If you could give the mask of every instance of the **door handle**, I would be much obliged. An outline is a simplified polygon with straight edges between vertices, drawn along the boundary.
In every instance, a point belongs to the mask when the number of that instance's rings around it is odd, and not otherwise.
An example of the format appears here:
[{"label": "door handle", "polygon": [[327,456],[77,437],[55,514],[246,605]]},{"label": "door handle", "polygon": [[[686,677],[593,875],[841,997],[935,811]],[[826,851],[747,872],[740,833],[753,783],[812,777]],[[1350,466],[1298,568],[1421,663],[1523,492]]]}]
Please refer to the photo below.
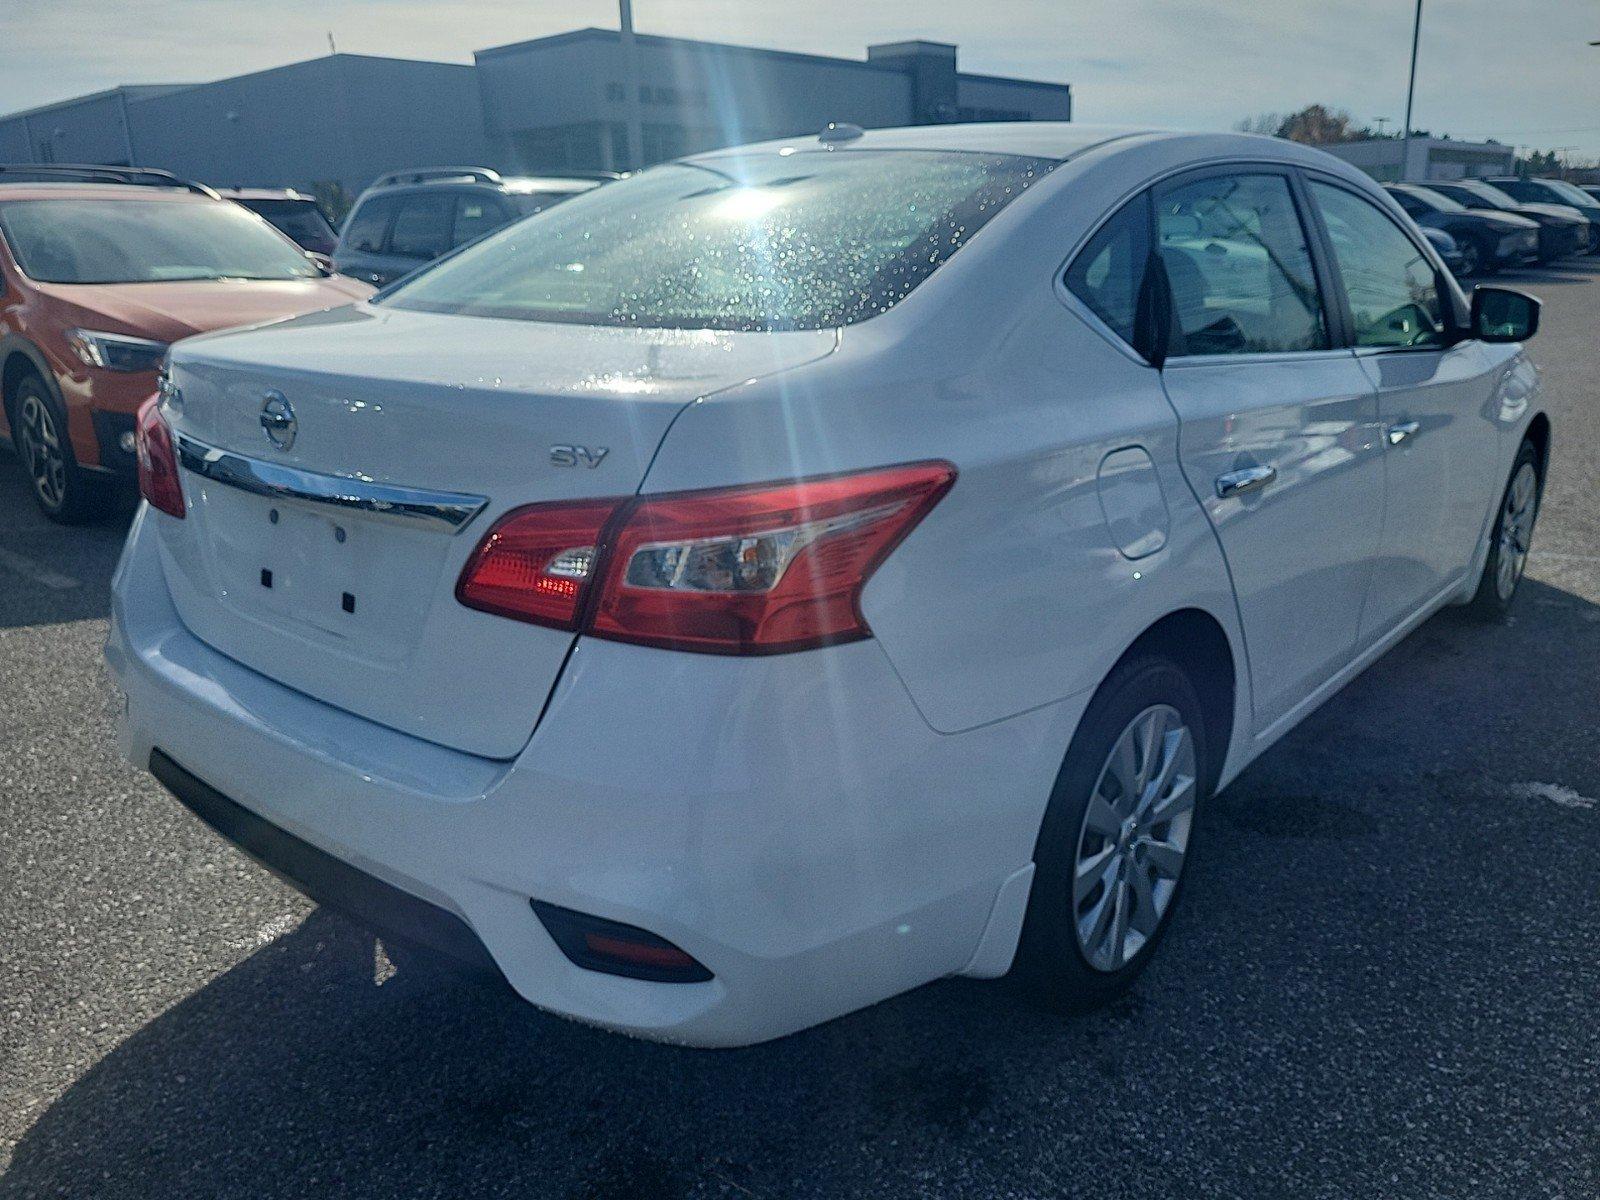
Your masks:
[{"label": "door handle", "polygon": [[1420,428],[1420,422],[1412,420],[1391,425],[1387,427],[1386,435],[1389,446],[1399,446],[1418,432]]},{"label": "door handle", "polygon": [[1216,494],[1220,498],[1228,498],[1261,490],[1274,481],[1277,475],[1276,467],[1268,465],[1260,465],[1229,472],[1218,476],[1215,481]]}]

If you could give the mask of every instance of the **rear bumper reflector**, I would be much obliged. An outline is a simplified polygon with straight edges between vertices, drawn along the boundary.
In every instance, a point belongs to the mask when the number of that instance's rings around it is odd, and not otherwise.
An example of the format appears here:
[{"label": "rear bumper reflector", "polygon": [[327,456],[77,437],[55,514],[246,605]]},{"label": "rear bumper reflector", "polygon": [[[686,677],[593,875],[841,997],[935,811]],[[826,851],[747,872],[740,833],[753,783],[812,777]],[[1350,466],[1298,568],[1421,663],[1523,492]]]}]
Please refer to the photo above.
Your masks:
[{"label": "rear bumper reflector", "polygon": [[646,981],[672,983],[703,983],[713,978],[713,973],[687,953],[664,939],[643,929],[566,909],[533,899],[530,904],[553,940],[570,961],[584,969]]}]

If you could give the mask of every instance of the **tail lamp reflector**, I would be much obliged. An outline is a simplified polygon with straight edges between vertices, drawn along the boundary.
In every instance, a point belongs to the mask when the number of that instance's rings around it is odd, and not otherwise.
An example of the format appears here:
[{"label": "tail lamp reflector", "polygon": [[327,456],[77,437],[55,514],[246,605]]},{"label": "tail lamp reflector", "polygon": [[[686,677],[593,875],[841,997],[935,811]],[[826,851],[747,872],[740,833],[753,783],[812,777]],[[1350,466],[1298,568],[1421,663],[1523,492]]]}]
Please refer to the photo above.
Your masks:
[{"label": "tail lamp reflector", "polygon": [[187,516],[171,431],[159,408],[160,396],[152,396],[141,405],[137,412],[135,423],[135,447],[139,488],[142,496],[153,507],[180,520]]},{"label": "tail lamp reflector", "polygon": [[469,607],[613,639],[700,652],[731,654],[779,653],[871,636],[859,608],[861,590],[878,566],[953,484],[956,470],[946,462],[931,462],[825,478],[638,498],[536,505],[512,511],[492,528],[469,561],[456,591]]}]

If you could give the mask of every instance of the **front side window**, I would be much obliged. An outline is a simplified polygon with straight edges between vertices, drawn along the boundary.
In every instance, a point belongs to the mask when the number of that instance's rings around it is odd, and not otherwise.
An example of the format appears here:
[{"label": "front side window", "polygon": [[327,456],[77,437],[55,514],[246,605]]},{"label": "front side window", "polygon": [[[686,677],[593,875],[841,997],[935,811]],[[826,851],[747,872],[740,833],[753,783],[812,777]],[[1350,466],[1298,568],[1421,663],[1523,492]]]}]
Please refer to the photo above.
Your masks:
[{"label": "front side window", "polygon": [[1444,345],[1449,336],[1435,269],[1419,248],[1381,209],[1345,189],[1313,181],[1310,189],[1322,212],[1354,322],[1355,341],[1358,346],[1416,348]]},{"label": "front side window", "polygon": [[390,252],[400,256],[425,260],[438,257],[450,248],[456,198],[450,194],[432,193],[407,196],[401,203],[390,237]]},{"label": "front side window", "polygon": [[793,153],[741,153],[663,165],[577,195],[495,233],[398,287],[382,303],[420,311],[596,325],[732,330],[820,329],[858,322],[892,307],[964,245],[978,229],[1050,168],[1050,161],[1027,157],[955,152],[810,150]]},{"label": "front side window", "polygon": [[1106,223],[1075,258],[1065,274],[1067,288],[1127,344],[1136,346],[1136,327],[1140,294],[1149,258],[1148,217],[1148,197],[1141,196],[1128,204]]},{"label": "front side window", "polygon": [[1308,245],[1287,178],[1274,174],[1230,174],[1209,176],[1162,192],[1157,204],[1158,245],[1172,293],[1176,356],[1310,351],[1329,348],[1329,339]]},{"label": "front side window", "polygon": [[299,249],[255,215],[230,202],[56,199],[11,201],[0,204],[0,225],[24,274],[38,282],[66,284],[102,284],[224,279],[285,280],[315,277],[320,274]]}]

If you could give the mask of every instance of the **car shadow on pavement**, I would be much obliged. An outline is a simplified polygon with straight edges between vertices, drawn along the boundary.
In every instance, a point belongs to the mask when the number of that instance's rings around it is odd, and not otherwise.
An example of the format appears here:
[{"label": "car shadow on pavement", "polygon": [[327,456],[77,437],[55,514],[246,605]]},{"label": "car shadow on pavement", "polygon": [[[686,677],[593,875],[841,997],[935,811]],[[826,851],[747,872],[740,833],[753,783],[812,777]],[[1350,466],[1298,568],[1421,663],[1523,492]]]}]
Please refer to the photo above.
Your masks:
[{"label": "car shadow on pavement", "polygon": [[[1525,1080],[1561,1077],[1591,1037],[1596,964],[1589,943],[1560,935],[1600,922],[1593,881],[1594,813],[1525,791],[1536,784],[1600,795],[1592,749],[1593,679],[1569,666],[1600,651],[1600,605],[1531,579],[1510,624],[1484,627],[1456,610],[1435,617],[1284,740],[1204,809],[1186,904],[1159,959],[1132,994],[1103,1012],[1068,1019],[1037,1010],[1003,984],[948,980],[766,1046],[708,1053],[639,1042],[561,1020],[397,950],[388,964],[371,935],[320,909],[135,1032],[42,1109],[17,1146],[0,1196],[499,1196],[628,1197],[1056,1193],[1086,1155],[1119,1174],[1116,1195],[1170,1194],[1173,1187],[1315,1164],[1304,1185],[1369,1178],[1377,1194],[1468,1194],[1476,1172],[1504,1169],[1507,1142],[1473,1135],[1444,1152],[1411,1153],[1412,1139],[1455,1137],[1492,1111],[1506,1138],[1546,1139],[1574,1110],[1566,1087],[1527,1089]],[[1586,1195],[1596,1163],[1531,1155],[1520,1194],[1543,1194],[1551,1172]],[[1520,887],[1528,862],[1538,862],[1542,888]]]}]

